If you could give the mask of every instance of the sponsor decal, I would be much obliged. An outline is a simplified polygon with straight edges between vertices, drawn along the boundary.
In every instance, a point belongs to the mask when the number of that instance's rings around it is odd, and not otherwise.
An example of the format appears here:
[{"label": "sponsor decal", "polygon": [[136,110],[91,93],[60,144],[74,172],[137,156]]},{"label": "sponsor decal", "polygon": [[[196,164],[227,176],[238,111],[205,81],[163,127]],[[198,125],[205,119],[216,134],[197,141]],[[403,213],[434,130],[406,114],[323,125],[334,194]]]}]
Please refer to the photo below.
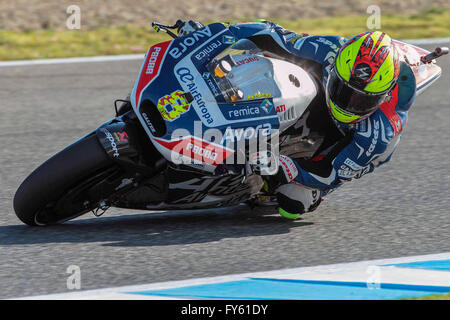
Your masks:
[{"label": "sponsor decal", "polygon": [[260,107],[267,113],[270,113],[271,112],[273,107],[273,103],[270,100],[266,99],[261,103]]},{"label": "sponsor decal", "polygon": [[209,149],[202,146],[196,145],[193,144],[189,142],[185,148],[185,150],[189,151],[193,151],[192,152],[194,155],[202,157],[208,160],[216,161],[217,159],[217,153]]},{"label": "sponsor decal", "polygon": [[187,158],[213,165],[217,165],[223,163],[224,160],[232,154],[234,154],[232,150],[219,145],[208,142],[192,136],[187,137],[176,140],[169,141],[160,139],[153,139],[158,143],[164,147],[170,150],[174,153],[173,158],[175,159],[177,154],[181,155]]},{"label": "sponsor decal", "polygon": [[154,46],[153,46],[148,50],[140,77],[137,83],[136,88],[136,92],[135,96],[136,98],[135,103],[137,107],[139,104],[141,94],[145,87],[151,83],[158,75],[164,56],[171,42],[172,41],[167,41]]},{"label": "sponsor decal", "polygon": [[129,136],[128,138],[128,134],[124,131],[122,132],[114,132],[113,134],[116,140],[116,141],[121,142],[128,142]]},{"label": "sponsor decal", "polygon": [[276,107],[276,112],[278,113],[283,112],[287,109],[286,108],[285,104],[281,104],[283,105],[280,105]]},{"label": "sponsor decal", "polygon": [[371,143],[371,144],[366,152],[366,156],[369,157],[370,157],[376,146],[378,139],[379,135],[380,123],[379,121],[374,121],[374,125],[373,136]]},{"label": "sponsor decal", "polygon": [[237,61],[236,62],[235,68],[236,67],[237,67],[250,63],[254,62],[259,61],[259,58],[257,56],[253,56],[251,57],[245,58],[241,60]]},{"label": "sponsor decal", "polygon": [[265,93],[261,93],[259,92],[252,95],[248,95],[248,100],[253,99],[267,98],[272,97],[272,94]]},{"label": "sponsor decal", "polygon": [[364,167],[357,164],[352,160],[348,158],[343,162],[345,163],[340,166],[340,167],[338,171],[338,176],[343,179],[350,180],[354,178],[358,179],[370,171],[370,164]]},{"label": "sponsor decal", "polygon": [[224,107],[224,113],[225,117],[229,120],[240,119],[246,119],[259,116],[262,112],[261,108],[257,105],[247,105],[245,106],[240,106],[237,108],[231,109],[231,107]]},{"label": "sponsor decal", "polygon": [[192,74],[190,69],[186,67],[179,67],[175,72],[180,82],[182,82],[186,84],[191,94],[194,99],[192,103],[196,104],[200,113],[199,116],[205,119],[208,124],[214,123],[214,121],[203,99],[203,95],[198,89],[197,85],[195,81],[195,77]]},{"label": "sponsor decal", "polygon": [[195,53],[195,58],[199,61],[206,57],[212,52],[216,49],[220,47],[223,44],[218,40],[216,40],[212,42],[205,47],[196,54]]},{"label": "sponsor decal", "polygon": [[272,127],[270,123],[264,123],[266,124],[261,124],[255,127],[238,128],[234,129],[230,127],[226,128],[222,142],[227,141],[239,141],[243,139],[248,140],[256,138],[260,134],[263,136],[270,136]]},{"label": "sponsor decal", "polygon": [[364,167],[360,167],[360,169],[356,170],[354,170],[345,165],[342,165],[338,171],[337,173],[338,173],[339,178],[346,180],[350,180],[354,178],[358,179],[369,172],[370,170],[370,165]]},{"label": "sponsor decal", "polygon": [[225,44],[230,45],[234,43],[235,43],[235,38],[234,36],[224,35],[222,41]]},{"label": "sponsor decal", "polygon": [[180,117],[184,113],[188,111],[190,106],[185,97],[182,91],[177,90],[170,94],[160,98],[158,101],[157,107],[160,113],[165,120],[172,121]]},{"label": "sponsor decal", "polygon": [[349,158],[347,158],[344,162],[344,164],[350,168],[350,169],[355,170],[360,170],[362,167],[354,162],[354,161]]},{"label": "sponsor decal", "polygon": [[212,80],[211,79],[207,79],[206,82],[211,90],[211,91],[215,97],[219,96],[221,94],[218,90],[216,86]]},{"label": "sponsor decal", "polygon": [[161,50],[161,47],[156,46],[151,49],[153,49],[150,54],[150,58],[149,58],[145,73],[148,75],[149,74],[153,74],[155,65],[158,60],[158,57]]},{"label": "sponsor decal", "polygon": [[209,72],[204,72],[202,75],[202,77],[205,81],[208,86],[215,97],[217,97],[220,95],[221,95],[217,86],[211,78]]},{"label": "sponsor decal", "polygon": [[402,125],[401,120],[395,109],[398,103],[398,85],[396,85],[392,91],[389,100],[384,102],[380,105],[380,110],[382,111],[389,121],[394,131],[394,136],[397,136],[402,130]]},{"label": "sponsor decal", "polygon": [[115,157],[119,157],[120,155],[117,146],[116,142],[113,136],[109,131],[104,128],[99,129],[104,133],[106,137],[109,141],[112,149],[113,151],[113,156]]},{"label": "sponsor decal", "polygon": [[287,177],[288,177],[289,182],[293,180],[298,174],[298,170],[294,163],[292,159],[283,155],[280,155],[279,158],[279,162],[286,176]]},{"label": "sponsor decal", "polygon": [[156,134],[156,130],[150,120],[148,116],[145,112],[141,112],[142,116],[148,127],[149,127],[153,134]]},{"label": "sponsor decal", "polygon": [[211,37],[212,33],[209,27],[205,25],[205,27],[192,33],[187,36],[181,37],[179,42],[170,50],[169,49],[169,54],[175,59],[177,59],[181,57],[188,49],[190,47],[194,46],[197,42],[208,38]]}]

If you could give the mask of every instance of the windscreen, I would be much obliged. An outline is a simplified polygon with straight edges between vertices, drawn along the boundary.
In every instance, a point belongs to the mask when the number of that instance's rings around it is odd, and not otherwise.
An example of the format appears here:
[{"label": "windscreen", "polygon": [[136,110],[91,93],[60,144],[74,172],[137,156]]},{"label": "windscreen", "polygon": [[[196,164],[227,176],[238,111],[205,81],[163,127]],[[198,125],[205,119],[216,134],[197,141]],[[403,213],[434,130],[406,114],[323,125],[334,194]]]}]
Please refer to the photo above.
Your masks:
[{"label": "windscreen", "polygon": [[217,85],[226,102],[234,102],[279,97],[281,93],[274,79],[273,65],[270,60],[264,57],[260,49],[250,40],[245,39],[239,41],[235,44],[215,57],[207,66],[210,75]]}]

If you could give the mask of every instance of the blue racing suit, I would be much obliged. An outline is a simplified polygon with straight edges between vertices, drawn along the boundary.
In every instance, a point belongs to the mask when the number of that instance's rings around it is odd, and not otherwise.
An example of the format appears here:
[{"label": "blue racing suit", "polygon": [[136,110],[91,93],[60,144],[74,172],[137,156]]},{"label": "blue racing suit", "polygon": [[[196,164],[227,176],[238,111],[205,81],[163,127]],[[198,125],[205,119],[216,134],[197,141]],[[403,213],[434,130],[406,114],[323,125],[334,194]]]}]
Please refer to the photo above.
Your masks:
[{"label": "blue racing suit", "polygon": [[[412,70],[405,62],[401,62],[401,68],[398,82],[387,99],[380,106],[378,110],[365,119],[355,124],[343,124],[333,120],[328,110],[325,98],[325,89],[329,71],[339,50],[347,40],[338,36],[313,36],[295,33],[270,22],[248,23],[231,25],[230,29],[237,39],[246,38],[253,41],[258,47],[272,55],[284,58],[300,65],[307,70],[314,76],[319,94],[309,107],[314,114],[316,119],[311,120],[309,131],[319,131],[324,137],[323,142],[313,156],[308,159],[293,159],[297,171],[295,177],[290,183],[318,192],[320,197],[339,187],[343,182],[358,178],[373,171],[378,166],[389,161],[400,139],[401,133],[407,121],[407,113],[415,98],[416,89],[415,80]],[[310,211],[317,206],[318,198],[313,196],[308,203],[303,203],[304,211]],[[295,198],[292,192],[288,193],[288,198]]]}]

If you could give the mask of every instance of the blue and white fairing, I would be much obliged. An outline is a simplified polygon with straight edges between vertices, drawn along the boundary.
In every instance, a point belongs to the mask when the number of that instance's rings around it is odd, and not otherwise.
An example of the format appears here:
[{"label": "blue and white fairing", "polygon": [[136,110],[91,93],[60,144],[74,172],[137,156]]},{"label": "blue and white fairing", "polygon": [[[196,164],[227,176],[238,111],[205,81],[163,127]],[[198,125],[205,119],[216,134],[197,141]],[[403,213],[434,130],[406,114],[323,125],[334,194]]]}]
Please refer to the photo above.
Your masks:
[{"label": "blue and white fairing", "polygon": [[307,73],[299,67],[287,62],[263,56],[256,46],[249,40],[237,40],[228,27],[220,23],[214,23],[183,37],[152,46],[147,53],[131,97],[133,108],[156,148],[168,161],[196,160],[196,166],[211,172],[215,170],[217,166],[235,153],[237,141],[243,139],[247,142],[261,134],[267,136],[278,130],[282,131],[297,121],[316,94],[315,85]]}]

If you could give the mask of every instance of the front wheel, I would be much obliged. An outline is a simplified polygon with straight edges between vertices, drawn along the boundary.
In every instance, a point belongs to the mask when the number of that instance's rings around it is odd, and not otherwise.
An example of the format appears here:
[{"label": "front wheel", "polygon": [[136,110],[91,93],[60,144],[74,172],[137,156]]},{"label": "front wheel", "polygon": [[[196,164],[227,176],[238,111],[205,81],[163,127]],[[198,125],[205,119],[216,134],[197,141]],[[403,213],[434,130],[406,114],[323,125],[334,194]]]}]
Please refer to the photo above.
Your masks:
[{"label": "front wheel", "polygon": [[95,184],[95,177],[100,177],[114,166],[112,161],[101,146],[96,135],[90,135],[69,146],[55,155],[37,168],[23,181],[16,192],[13,204],[16,215],[24,223],[32,226],[53,224],[69,220],[89,211],[98,206],[99,199],[94,199],[82,191]]}]

